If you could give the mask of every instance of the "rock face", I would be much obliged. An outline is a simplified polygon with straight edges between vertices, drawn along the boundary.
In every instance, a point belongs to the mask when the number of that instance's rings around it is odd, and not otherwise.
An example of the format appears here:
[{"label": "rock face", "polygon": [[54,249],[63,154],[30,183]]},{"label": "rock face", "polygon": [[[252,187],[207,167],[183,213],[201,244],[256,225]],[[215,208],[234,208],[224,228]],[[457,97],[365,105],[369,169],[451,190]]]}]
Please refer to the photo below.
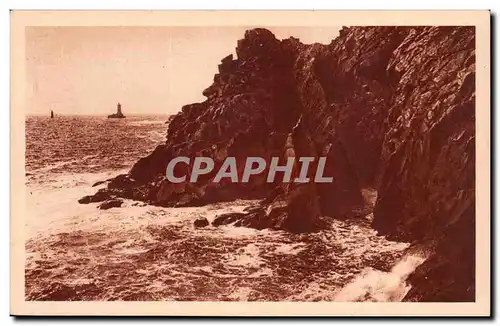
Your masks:
[{"label": "rock face", "polygon": [[115,207],[121,207],[122,203],[123,205],[123,200],[119,199],[111,199],[105,201],[99,205],[98,204],[98,208],[102,210],[106,210]]},{"label": "rock face", "polygon": [[425,29],[420,33],[411,32],[394,53],[388,67],[398,72],[400,76],[388,118],[389,128],[385,136],[381,158],[380,181],[378,185],[378,196],[374,214],[374,227],[385,234],[406,240],[436,242],[436,253],[420,266],[410,280],[415,286],[407,296],[406,300],[431,301],[435,300],[474,301],[475,239],[475,46],[474,28],[442,27]]},{"label": "rock face", "polygon": [[[266,29],[250,29],[236,47],[237,60],[230,55],[222,60],[212,85],[203,91],[208,100],[184,106],[181,111],[170,119],[166,142],[135,164],[128,174],[118,176],[95,195],[82,198],[82,202],[105,200],[112,196],[135,199],[162,206],[200,205],[239,198],[262,198],[261,204],[243,213],[226,214],[215,218],[213,225],[231,224],[250,227],[280,229],[296,232],[311,232],[326,226],[329,218],[351,218],[368,214],[361,192],[364,187],[376,188],[378,195],[374,210],[373,228],[389,237],[428,246],[433,249],[429,258],[408,278],[413,287],[404,300],[411,301],[474,301],[475,149],[475,30],[471,27],[354,27],[341,29],[339,36],[327,45],[304,45],[297,39],[278,40]],[[247,156],[263,157],[269,163],[271,157],[327,157],[325,174],[334,178],[332,183],[265,183],[266,170],[251,177],[249,183],[212,182],[216,172],[202,175],[196,183],[171,184],[165,177],[165,169],[170,160],[178,156],[213,158],[217,172],[226,157],[236,157],[238,167],[243,167]],[[192,165],[177,165],[174,174],[191,174]],[[294,174],[301,169],[301,162],[295,159]]]},{"label": "rock face", "polygon": [[199,217],[201,218],[197,218],[194,222],[194,226],[198,228],[208,226],[210,224],[208,220],[205,218]]},{"label": "rock face", "polygon": [[111,197],[110,192],[105,189],[100,189],[96,194],[92,195],[85,196],[77,201],[81,204],[87,204],[95,202],[101,202],[112,198]]}]

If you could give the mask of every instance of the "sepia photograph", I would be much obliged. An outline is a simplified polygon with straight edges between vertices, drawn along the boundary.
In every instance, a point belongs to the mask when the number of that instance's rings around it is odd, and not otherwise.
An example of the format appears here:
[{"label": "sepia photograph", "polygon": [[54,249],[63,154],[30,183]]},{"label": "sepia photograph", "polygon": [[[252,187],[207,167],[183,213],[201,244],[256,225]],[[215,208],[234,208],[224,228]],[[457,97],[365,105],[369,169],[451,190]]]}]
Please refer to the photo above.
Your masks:
[{"label": "sepia photograph", "polygon": [[[297,315],[413,315],[461,314],[490,315],[490,195],[489,12],[373,12],[119,12],[60,12],[12,11],[12,138],[11,289],[12,313],[24,314]],[[186,310],[167,305],[181,302]],[[460,308],[438,304],[466,304]]]}]

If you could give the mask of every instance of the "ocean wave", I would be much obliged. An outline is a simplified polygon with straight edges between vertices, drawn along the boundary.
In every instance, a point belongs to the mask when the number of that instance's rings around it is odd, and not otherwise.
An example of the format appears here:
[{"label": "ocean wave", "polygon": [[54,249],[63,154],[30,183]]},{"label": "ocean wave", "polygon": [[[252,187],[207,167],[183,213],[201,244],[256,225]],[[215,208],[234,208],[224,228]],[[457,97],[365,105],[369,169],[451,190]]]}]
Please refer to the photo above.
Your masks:
[{"label": "ocean wave", "polygon": [[395,302],[400,302],[412,287],[406,283],[407,277],[421,264],[425,261],[426,256],[421,254],[411,254],[404,257],[388,272],[377,270],[372,268],[368,268],[364,270],[350,283],[337,293],[334,298],[334,301],[350,301]]},{"label": "ocean wave", "polygon": [[133,126],[150,125],[163,125],[165,124],[165,120],[141,120],[139,121],[134,121],[127,124]]},{"label": "ocean wave", "polygon": [[[242,200],[199,207],[169,208],[136,205],[135,201],[125,200],[123,207],[101,211],[96,208],[97,204],[79,205],[76,201],[79,195],[86,192],[94,181],[107,175],[77,175],[79,186],[46,188],[29,187],[31,194],[26,198],[30,208],[27,221],[26,296],[27,300],[133,300],[272,301],[333,301],[341,297],[338,291],[366,273],[367,267],[387,273],[402,256],[408,245],[389,241],[374,234],[372,229],[364,221],[334,221],[331,229],[316,233],[296,235],[281,231],[259,230],[231,226],[194,228],[193,223],[196,218],[205,217],[210,221],[220,214],[240,211],[256,202]],[[67,176],[56,182],[57,185],[69,185]]]}]

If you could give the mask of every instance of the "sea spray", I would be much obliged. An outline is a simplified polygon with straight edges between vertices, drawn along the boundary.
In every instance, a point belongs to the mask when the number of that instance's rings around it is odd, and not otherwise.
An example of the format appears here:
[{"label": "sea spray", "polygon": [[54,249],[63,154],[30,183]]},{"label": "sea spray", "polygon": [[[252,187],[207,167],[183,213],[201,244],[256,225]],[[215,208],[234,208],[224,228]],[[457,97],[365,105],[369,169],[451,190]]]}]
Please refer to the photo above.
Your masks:
[{"label": "sea spray", "polygon": [[390,272],[385,272],[371,268],[367,268],[357,276],[354,280],[339,291],[334,297],[334,301],[339,301],[350,302],[354,301],[361,302],[369,301],[376,302],[386,302],[390,301],[395,302],[401,301],[408,292],[411,287],[406,281],[408,277],[418,266],[424,262],[427,256],[422,253],[413,253],[405,256],[392,268]]}]

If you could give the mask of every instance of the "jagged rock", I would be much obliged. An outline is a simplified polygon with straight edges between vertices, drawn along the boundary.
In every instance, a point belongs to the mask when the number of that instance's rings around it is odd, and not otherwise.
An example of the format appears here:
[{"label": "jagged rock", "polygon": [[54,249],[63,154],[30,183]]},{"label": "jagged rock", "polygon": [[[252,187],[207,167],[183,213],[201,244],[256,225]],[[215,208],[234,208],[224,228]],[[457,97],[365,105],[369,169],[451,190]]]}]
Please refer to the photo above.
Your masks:
[{"label": "jagged rock", "polygon": [[322,183],[316,184],[316,189],[322,214],[339,218],[352,218],[355,211],[362,211],[365,205],[361,191],[362,187],[355,169],[348,159],[345,147],[338,139],[332,139],[331,143],[327,145],[324,151],[324,156],[327,157],[325,168],[325,175],[333,177],[332,183]]},{"label": "jagged rock", "polygon": [[168,150],[167,146],[162,144],[156,147],[154,151],[145,157],[136,162],[131,169],[129,173],[131,178],[132,178],[138,182],[138,184],[143,184],[153,180],[159,175],[164,174],[169,160],[173,157]]},{"label": "jagged rock", "polygon": [[135,180],[129,175],[127,174],[122,174],[110,180],[106,180],[110,183],[108,183],[108,188],[111,189],[118,189],[131,188],[135,186],[136,184]]},{"label": "jagged rock", "polygon": [[263,207],[261,205],[257,205],[255,206],[249,206],[243,209],[244,212],[249,213],[260,213],[264,211]]},{"label": "jagged rock", "polygon": [[206,218],[202,217],[199,217],[201,218],[197,218],[194,222],[194,225],[196,228],[205,227],[209,225],[210,224],[208,220]]},{"label": "jagged rock", "polygon": [[119,199],[109,199],[98,205],[98,208],[102,210],[106,210],[115,207],[121,207],[122,203],[123,205],[123,200]]},{"label": "jagged rock", "polygon": [[[270,214],[271,219],[279,221],[275,226],[293,232],[308,232],[316,230],[320,223],[318,222],[321,215],[320,205],[316,185],[311,182],[307,183],[293,183],[283,184],[286,189],[284,194],[277,197],[270,206]],[[310,138],[307,126],[304,117],[301,117],[290,133],[289,139],[285,148],[284,158],[293,157],[318,157],[314,144]],[[276,207],[275,201],[282,202],[284,197],[286,201],[286,213]],[[307,178],[314,179],[316,170],[309,168]],[[301,168],[300,164],[296,161],[294,177]],[[277,210],[281,212],[278,215],[273,218],[273,212],[275,216]]]},{"label": "jagged rock", "polygon": [[235,222],[246,216],[246,214],[244,213],[225,213],[227,214],[223,214],[216,216],[216,218],[212,221],[212,225],[217,227],[217,226],[230,224]]},{"label": "jagged rock", "polygon": [[263,210],[260,209],[249,213],[230,213],[222,214],[216,217],[212,223],[213,226],[216,226],[232,224],[236,227],[247,227],[256,229],[260,230],[268,228],[277,229],[279,224],[277,220],[272,218],[269,218]]},{"label": "jagged rock", "polygon": [[110,193],[105,189],[100,189],[96,194],[82,197],[82,198],[77,201],[81,204],[86,204],[94,202],[101,202],[110,199],[111,197]]},{"label": "jagged rock", "polygon": [[96,187],[103,184],[107,182],[106,180],[101,180],[103,181],[98,181],[93,184],[92,187]]},{"label": "jagged rock", "polygon": [[474,301],[475,295],[475,239],[474,232],[470,232],[475,228],[475,222],[473,218],[475,206],[473,202],[456,222],[456,223],[446,228],[444,232],[440,236],[433,235],[434,239],[428,239],[434,243],[435,248],[433,254],[422,264],[418,267],[408,280],[412,287],[405,297],[403,301],[434,302],[438,301],[445,302],[459,302]]},{"label": "jagged rock", "polygon": [[[227,225],[232,224],[237,227],[247,227],[260,230],[265,229],[285,230],[296,233],[309,232],[315,231],[325,227],[327,225],[319,217],[313,219],[306,216],[294,216],[294,214],[300,214],[301,208],[293,206],[303,204],[302,210],[307,211],[312,205],[309,203],[295,200],[290,203],[286,200],[285,195],[281,195],[275,199],[266,209],[262,206],[250,207],[243,213],[228,213],[217,216],[212,223],[213,226]],[[305,195],[298,195],[304,200],[309,197]]]},{"label": "jagged rock", "polygon": [[123,114],[113,113],[115,114],[111,114],[106,117],[111,118],[116,118],[120,119],[122,118],[126,118]]},{"label": "jagged rock", "polygon": [[85,196],[79,199],[78,202],[81,204],[87,204],[93,202],[91,201],[92,199],[95,195],[91,196],[93,195],[88,195],[86,196]]}]

